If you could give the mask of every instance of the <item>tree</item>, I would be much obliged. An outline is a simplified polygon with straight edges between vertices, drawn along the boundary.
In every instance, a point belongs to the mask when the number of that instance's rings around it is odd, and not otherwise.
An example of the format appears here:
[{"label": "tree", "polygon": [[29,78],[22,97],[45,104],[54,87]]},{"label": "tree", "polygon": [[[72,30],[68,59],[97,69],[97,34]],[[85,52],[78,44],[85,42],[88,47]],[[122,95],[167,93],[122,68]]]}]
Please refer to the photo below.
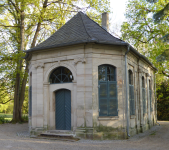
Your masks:
[{"label": "tree", "polygon": [[[43,41],[63,25],[68,20],[76,13],[81,10],[85,12],[92,17],[100,24],[101,13],[109,10],[109,0],[73,0],[18,0],[5,0],[0,3],[0,33],[1,31],[0,40],[0,47],[1,51],[0,56],[0,71],[3,72],[0,78],[5,78],[5,76],[9,75],[8,86],[4,85],[4,91],[8,94],[10,87],[9,85],[14,86],[9,93],[13,93],[14,100],[13,119],[16,122],[21,121],[22,112],[21,112],[24,100],[28,73],[28,66],[29,62],[26,62],[23,58],[25,54],[24,54],[23,50],[35,47],[39,43]],[[1,99],[0,101],[2,102],[5,100]],[[2,84],[5,83],[3,79]]]},{"label": "tree", "polygon": [[168,25],[168,21],[167,18],[160,21],[162,22],[159,23],[154,21],[153,16],[153,14],[155,14],[162,10],[164,8],[165,8],[168,3],[164,0],[162,0],[158,2],[152,4],[144,0],[129,0],[129,2],[127,6],[126,17],[128,21],[123,23],[121,31],[122,33],[122,38],[130,43],[143,54],[149,58],[150,60],[159,70],[158,72],[164,75],[168,76],[167,69],[168,64],[169,66],[169,60],[165,60],[158,56],[162,56],[162,54],[166,53],[166,50],[168,50],[168,44],[166,41],[165,43],[160,39],[165,36],[169,29]]}]

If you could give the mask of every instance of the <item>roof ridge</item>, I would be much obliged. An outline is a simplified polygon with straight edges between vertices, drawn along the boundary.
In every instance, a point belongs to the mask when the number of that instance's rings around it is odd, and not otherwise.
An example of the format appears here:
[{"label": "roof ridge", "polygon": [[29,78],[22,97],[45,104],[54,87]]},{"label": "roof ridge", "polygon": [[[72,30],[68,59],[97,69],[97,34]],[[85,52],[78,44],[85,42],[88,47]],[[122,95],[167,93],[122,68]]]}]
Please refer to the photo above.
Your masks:
[{"label": "roof ridge", "polygon": [[86,32],[90,38],[91,39],[92,39],[86,28],[86,27],[82,18],[81,13],[85,15],[84,13],[80,11],[79,13],[82,21],[83,23],[84,28]]},{"label": "roof ridge", "polygon": [[96,22],[93,20],[87,15],[80,11],[82,13],[85,15],[92,21],[97,25],[102,28],[102,30],[106,31],[106,32],[112,36],[112,37],[122,41],[124,41],[116,37],[111,34],[104,28]]}]

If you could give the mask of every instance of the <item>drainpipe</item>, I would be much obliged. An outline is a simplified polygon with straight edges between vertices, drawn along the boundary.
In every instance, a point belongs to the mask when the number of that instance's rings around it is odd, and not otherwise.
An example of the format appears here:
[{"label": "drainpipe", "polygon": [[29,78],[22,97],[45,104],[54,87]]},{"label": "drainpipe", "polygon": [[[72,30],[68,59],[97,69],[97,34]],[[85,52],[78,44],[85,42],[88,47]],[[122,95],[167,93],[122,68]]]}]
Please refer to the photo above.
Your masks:
[{"label": "drainpipe", "polygon": [[127,122],[127,136],[130,137],[129,130],[129,118],[128,105],[128,76],[127,63],[127,55],[130,50],[130,45],[128,45],[127,49],[128,47],[128,49],[126,53],[125,54],[125,70],[126,84],[126,108]]}]

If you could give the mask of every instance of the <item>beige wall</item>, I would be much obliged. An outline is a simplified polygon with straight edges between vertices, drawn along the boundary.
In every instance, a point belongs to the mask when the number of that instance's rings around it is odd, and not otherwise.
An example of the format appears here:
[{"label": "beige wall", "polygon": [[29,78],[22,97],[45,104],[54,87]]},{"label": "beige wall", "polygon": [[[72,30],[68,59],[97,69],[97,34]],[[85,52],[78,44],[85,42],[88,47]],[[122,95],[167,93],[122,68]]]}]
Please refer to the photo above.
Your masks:
[{"label": "beige wall", "polygon": [[[32,117],[30,117],[30,130],[45,129],[55,129],[55,92],[59,89],[69,89],[71,92],[71,125],[73,130],[76,130],[77,127],[96,127],[100,125],[113,127],[114,128],[126,128],[126,119],[125,78],[125,65],[124,56],[126,48],[119,46],[111,46],[96,44],[88,44],[82,45],[70,46],[49,50],[38,52],[33,52],[29,67],[29,75],[32,74]],[[98,66],[103,64],[107,64],[112,65],[116,68],[118,99],[118,117],[99,117],[98,106],[99,99],[98,96]],[[145,82],[147,82],[150,78],[152,82],[151,86],[153,91],[154,75],[153,71],[148,64],[131,53],[128,53],[128,69],[132,70],[134,75],[135,97],[136,111],[136,115],[130,117],[130,128],[136,128],[134,127],[140,128],[140,124],[147,124],[147,119],[151,121],[154,117],[154,110],[151,114],[148,110],[147,116],[143,116],[141,100],[142,96],[140,91],[141,85],[141,76],[145,77]],[[49,78],[50,74],[53,70],[59,66],[63,66],[68,68],[72,73],[74,77],[73,83],[55,84],[49,84]],[[148,108],[150,104],[147,97]],[[149,84],[146,84],[148,89]],[[153,99],[153,105],[154,103],[154,97]]]}]

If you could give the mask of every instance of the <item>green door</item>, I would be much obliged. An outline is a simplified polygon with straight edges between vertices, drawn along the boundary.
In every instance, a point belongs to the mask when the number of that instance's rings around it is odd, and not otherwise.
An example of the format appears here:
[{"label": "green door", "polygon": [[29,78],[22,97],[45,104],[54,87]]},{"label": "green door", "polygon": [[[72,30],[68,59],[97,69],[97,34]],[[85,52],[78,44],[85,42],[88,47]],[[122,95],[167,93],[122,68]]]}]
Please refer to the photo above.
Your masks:
[{"label": "green door", "polygon": [[55,94],[55,118],[56,130],[71,130],[71,92],[70,90],[62,89],[60,90],[58,90]]}]

